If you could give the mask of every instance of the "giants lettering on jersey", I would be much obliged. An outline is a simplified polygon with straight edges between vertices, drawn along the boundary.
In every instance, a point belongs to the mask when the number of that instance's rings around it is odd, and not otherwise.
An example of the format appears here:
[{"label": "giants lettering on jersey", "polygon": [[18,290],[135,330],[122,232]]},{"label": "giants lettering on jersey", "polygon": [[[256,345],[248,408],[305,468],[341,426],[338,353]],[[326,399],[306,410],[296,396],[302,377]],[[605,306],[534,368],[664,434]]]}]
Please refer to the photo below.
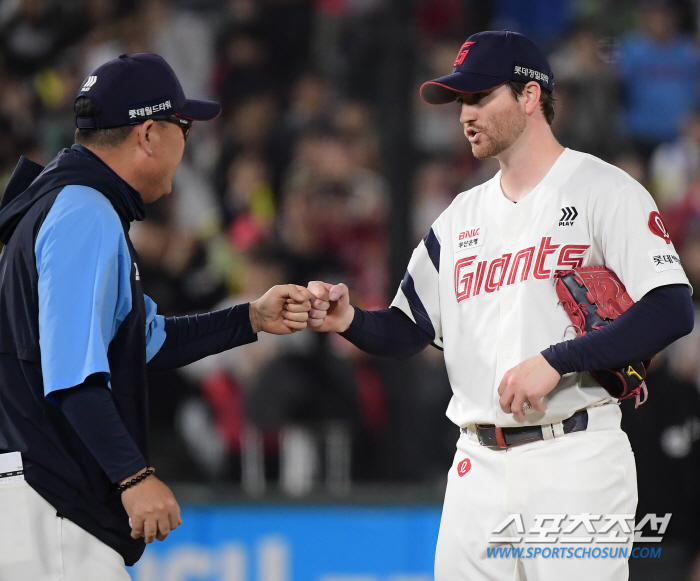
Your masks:
[{"label": "giants lettering on jersey", "polygon": [[537,249],[533,246],[522,249],[514,253],[508,253],[489,261],[480,261],[475,264],[476,256],[466,256],[455,263],[454,280],[456,297],[458,302],[479,294],[483,291],[489,294],[498,291],[501,286],[515,284],[517,278],[520,282],[526,281],[531,274],[536,279],[550,279],[552,268],[545,268],[547,259],[558,251],[557,261],[550,260],[551,266],[555,265],[559,269],[569,269],[582,266],[584,253],[591,245],[570,244],[564,245],[551,243],[551,237],[543,237]]}]

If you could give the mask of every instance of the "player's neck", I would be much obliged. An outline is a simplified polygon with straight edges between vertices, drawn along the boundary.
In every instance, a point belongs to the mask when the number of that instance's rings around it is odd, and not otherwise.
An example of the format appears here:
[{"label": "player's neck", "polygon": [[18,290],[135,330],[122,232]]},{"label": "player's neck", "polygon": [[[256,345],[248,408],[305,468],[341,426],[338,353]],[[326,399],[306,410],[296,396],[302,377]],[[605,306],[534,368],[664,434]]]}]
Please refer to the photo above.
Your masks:
[{"label": "player's neck", "polygon": [[149,183],[148,177],[144,173],[134,157],[133,148],[125,145],[109,148],[100,148],[92,146],[88,148],[106,164],[116,174],[133,188],[138,191],[145,203],[149,203],[154,201],[148,187]]},{"label": "player's neck", "polygon": [[534,126],[529,126],[513,145],[497,157],[501,168],[501,188],[506,198],[514,202],[518,202],[526,196],[542,181],[564,150],[562,146],[557,142],[548,126],[544,127],[539,124]]}]

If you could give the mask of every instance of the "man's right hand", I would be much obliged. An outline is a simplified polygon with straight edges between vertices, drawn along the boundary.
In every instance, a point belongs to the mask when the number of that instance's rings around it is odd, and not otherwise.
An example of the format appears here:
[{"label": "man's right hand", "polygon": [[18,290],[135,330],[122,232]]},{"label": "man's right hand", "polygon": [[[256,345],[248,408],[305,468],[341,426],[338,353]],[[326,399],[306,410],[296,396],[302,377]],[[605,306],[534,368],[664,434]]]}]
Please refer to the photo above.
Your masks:
[{"label": "man's right hand", "polygon": [[[121,495],[123,505],[129,517],[132,529],[131,536],[135,539],[143,536],[146,543],[151,543],[156,538],[161,541],[165,539],[171,531],[181,525],[180,508],[171,491],[162,481],[151,475],[139,483],[125,490]],[[134,478],[144,470],[142,470],[119,483],[122,484]]]},{"label": "man's right hand", "polygon": [[354,317],[354,308],[350,305],[348,287],[342,283],[334,285],[320,281],[311,281],[308,285],[308,289],[315,298],[312,300],[307,327],[319,332],[342,332],[348,329]]}]

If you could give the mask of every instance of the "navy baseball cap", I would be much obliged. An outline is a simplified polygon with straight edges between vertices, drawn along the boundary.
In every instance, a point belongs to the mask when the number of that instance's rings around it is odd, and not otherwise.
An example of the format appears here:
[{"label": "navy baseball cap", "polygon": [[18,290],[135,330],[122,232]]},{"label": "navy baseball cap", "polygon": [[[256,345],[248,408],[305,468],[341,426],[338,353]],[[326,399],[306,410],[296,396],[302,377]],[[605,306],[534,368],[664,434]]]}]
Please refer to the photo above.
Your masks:
[{"label": "navy baseball cap", "polygon": [[125,54],[98,67],[85,79],[75,99],[87,96],[94,101],[98,113],[93,117],[76,117],[76,127],[88,129],[117,127],[137,124],[147,119],[173,115],[190,120],[210,120],[215,118],[221,113],[221,107],[217,102],[187,99],[173,70],[162,57],[155,54],[141,53],[130,55]]},{"label": "navy baseball cap", "polygon": [[486,31],[471,35],[462,46],[457,56],[452,74],[424,83],[420,90],[421,97],[427,102],[433,104],[442,104],[455,101],[459,93],[475,93],[489,90],[511,81],[523,82],[536,81],[545,91],[553,92],[553,75],[549,64],[532,41],[520,33],[508,31]]}]

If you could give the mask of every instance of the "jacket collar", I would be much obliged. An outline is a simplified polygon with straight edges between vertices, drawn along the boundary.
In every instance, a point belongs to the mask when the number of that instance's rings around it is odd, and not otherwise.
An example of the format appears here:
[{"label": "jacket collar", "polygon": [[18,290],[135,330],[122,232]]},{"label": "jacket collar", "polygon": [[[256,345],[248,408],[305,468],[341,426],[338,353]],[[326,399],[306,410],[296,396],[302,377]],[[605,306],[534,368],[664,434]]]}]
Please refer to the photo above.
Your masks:
[{"label": "jacket collar", "polygon": [[0,242],[6,245],[22,218],[36,202],[55,189],[71,185],[80,185],[92,188],[102,193],[111,203],[127,230],[131,221],[145,219],[145,205],[139,192],[117,175],[112,169],[90,150],[80,145],[74,145],[69,149],[64,149],[44,168],[22,157],[7,185],[0,207]]}]

